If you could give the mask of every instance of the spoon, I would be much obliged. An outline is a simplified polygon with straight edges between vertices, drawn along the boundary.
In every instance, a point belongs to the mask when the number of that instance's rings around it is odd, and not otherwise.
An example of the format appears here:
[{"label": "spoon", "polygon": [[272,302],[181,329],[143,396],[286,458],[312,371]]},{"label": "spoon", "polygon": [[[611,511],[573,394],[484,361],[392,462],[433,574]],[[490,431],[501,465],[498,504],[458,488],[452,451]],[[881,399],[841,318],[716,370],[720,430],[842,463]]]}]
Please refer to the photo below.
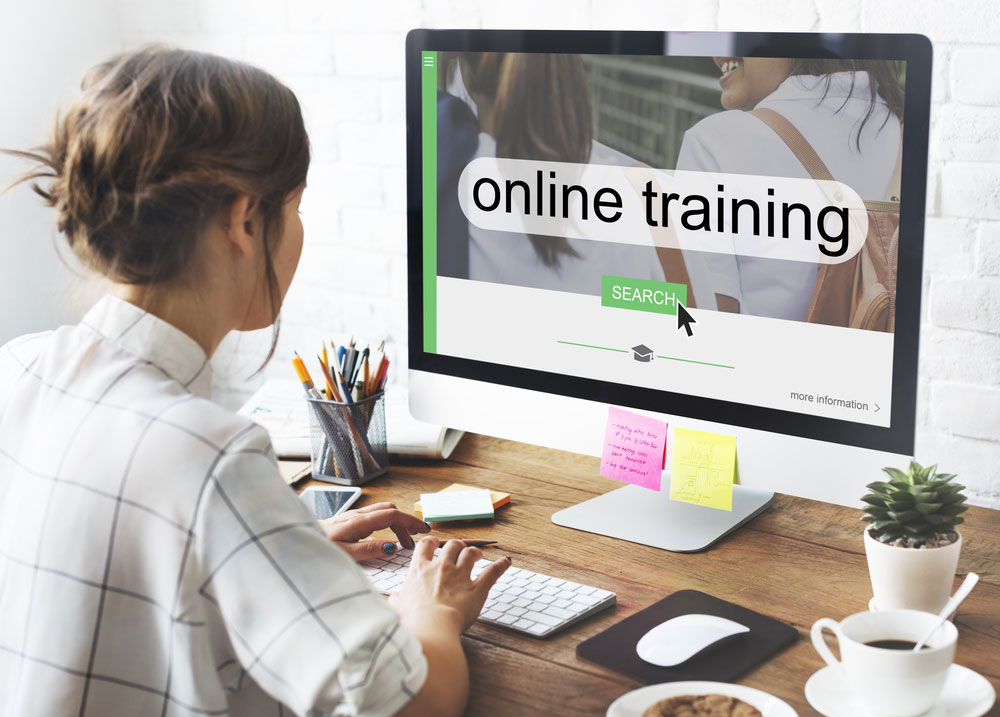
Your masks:
[{"label": "spoon", "polygon": [[978,582],[979,578],[978,574],[970,572],[951,598],[946,603],[938,614],[937,619],[934,624],[922,637],[917,643],[913,649],[914,652],[921,650],[925,643],[944,622],[948,616],[952,614],[960,604],[968,595]]}]

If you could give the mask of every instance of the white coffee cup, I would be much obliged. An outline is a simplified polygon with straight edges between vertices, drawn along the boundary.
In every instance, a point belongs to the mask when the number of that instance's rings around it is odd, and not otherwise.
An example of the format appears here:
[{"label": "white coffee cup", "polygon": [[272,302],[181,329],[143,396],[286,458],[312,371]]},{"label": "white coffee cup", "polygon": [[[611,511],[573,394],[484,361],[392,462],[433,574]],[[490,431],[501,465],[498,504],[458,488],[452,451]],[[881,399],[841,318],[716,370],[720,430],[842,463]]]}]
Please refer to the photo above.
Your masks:
[{"label": "white coffee cup", "polygon": [[[911,610],[898,610],[879,612],[863,612],[852,615],[839,622],[824,617],[812,625],[811,638],[815,649],[830,666],[839,671],[844,682],[861,705],[871,712],[888,717],[912,717],[929,710],[942,690],[954,656],[958,629],[950,622],[945,622],[929,639],[925,648],[918,652],[870,646],[864,643],[881,640],[895,640],[917,642],[938,619],[934,614]],[[830,629],[837,638],[841,659],[837,660],[824,641],[823,629]]]}]

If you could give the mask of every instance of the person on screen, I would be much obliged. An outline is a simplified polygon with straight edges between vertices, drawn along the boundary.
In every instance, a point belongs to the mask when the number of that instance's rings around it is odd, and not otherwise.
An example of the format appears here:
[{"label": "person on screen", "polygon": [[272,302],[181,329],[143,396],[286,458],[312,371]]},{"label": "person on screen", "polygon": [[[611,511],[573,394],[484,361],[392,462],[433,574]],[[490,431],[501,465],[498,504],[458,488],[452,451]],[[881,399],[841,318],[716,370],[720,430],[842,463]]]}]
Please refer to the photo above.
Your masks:
[{"label": "person on screen", "polygon": [[[629,166],[637,164],[634,159],[594,139],[593,102],[581,56],[573,54],[522,53],[458,53],[456,79],[452,91],[473,105],[478,124],[479,144],[474,157],[491,157],[566,163]],[[602,274],[664,281],[666,265],[648,237],[648,243],[625,244],[583,239],[488,230],[468,224],[468,279],[587,294],[600,294]],[[438,146],[439,154],[450,151],[443,139]],[[668,280],[686,282],[686,277],[672,276]]]},{"label": "person on screen", "polygon": [[298,211],[309,164],[309,145],[298,102],[290,89],[255,67],[206,54],[152,47],[119,55],[89,71],[78,99],[60,117],[46,147],[16,154],[37,163],[26,179],[55,211],[60,232],[82,262],[110,280],[112,289],[77,325],[17,338],[0,348],[0,714],[11,715],[283,714],[458,715],[464,707],[470,678],[459,635],[477,618],[490,588],[511,562],[495,561],[474,581],[470,571],[482,553],[451,540],[435,558],[436,538],[417,542],[410,572],[400,591],[386,602],[355,562],[387,554],[395,543],[365,539],[375,530],[391,528],[406,548],[427,524],[383,502],[319,523],[283,481],[265,430],[209,401],[211,356],[227,332],[274,325],[300,256],[304,233]]},{"label": "person on screen", "polygon": [[[720,69],[721,104],[726,111],[705,117],[685,133],[676,164],[677,169],[719,173],[808,178],[809,173],[783,140],[761,120],[745,111],[760,107],[771,108],[787,118],[801,133],[838,181],[852,187],[862,199],[884,199],[900,147],[903,93],[898,62],[865,60],[715,57],[715,65]],[[816,281],[818,265],[812,263],[743,256],[701,253],[701,264],[690,264],[692,279],[702,296],[713,295],[719,310],[801,321],[806,318]]]}]

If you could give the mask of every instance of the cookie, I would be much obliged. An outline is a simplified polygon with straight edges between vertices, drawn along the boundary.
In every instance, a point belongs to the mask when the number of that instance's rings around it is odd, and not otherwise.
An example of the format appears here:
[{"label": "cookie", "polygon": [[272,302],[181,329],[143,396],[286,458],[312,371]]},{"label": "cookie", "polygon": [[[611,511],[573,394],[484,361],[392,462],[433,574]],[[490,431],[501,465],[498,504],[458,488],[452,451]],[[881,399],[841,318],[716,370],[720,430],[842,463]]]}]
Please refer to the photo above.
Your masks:
[{"label": "cookie", "polygon": [[719,694],[709,694],[707,695],[683,695],[664,699],[653,704],[644,711],[642,717],[762,717],[761,713],[754,707],[739,699]]}]

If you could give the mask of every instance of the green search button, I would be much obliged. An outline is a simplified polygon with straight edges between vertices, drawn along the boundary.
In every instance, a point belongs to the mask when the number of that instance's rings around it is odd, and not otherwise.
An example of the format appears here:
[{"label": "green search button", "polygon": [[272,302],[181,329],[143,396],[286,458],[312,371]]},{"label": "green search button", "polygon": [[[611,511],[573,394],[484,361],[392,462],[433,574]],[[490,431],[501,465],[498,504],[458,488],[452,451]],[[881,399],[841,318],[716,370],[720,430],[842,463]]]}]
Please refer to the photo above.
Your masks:
[{"label": "green search button", "polygon": [[658,313],[676,316],[678,303],[687,305],[687,286],[683,284],[603,275],[602,280],[602,306]]}]

